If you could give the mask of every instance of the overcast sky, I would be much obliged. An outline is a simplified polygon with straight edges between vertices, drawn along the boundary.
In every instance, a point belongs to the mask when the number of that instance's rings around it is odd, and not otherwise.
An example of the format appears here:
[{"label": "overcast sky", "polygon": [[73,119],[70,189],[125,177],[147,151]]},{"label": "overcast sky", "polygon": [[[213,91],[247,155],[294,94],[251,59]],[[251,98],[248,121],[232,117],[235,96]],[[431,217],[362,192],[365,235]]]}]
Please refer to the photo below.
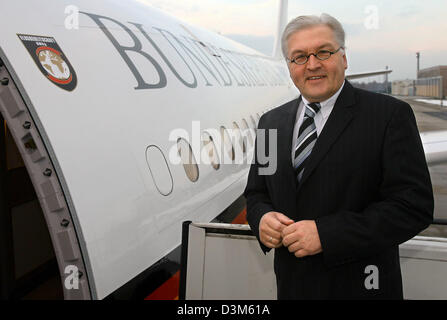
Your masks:
[{"label": "overcast sky", "polygon": [[[389,66],[393,71],[390,80],[412,78],[416,77],[416,52],[421,51],[421,68],[447,64],[447,24],[446,20],[447,0],[337,0],[289,0],[289,20],[301,14],[319,14],[325,12],[334,16],[341,22],[347,34],[346,41],[348,56],[349,73],[377,70]],[[273,43],[273,34],[276,26],[277,6],[278,0],[142,0],[192,24],[207,28],[228,36],[267,54],[271,54]]]}]

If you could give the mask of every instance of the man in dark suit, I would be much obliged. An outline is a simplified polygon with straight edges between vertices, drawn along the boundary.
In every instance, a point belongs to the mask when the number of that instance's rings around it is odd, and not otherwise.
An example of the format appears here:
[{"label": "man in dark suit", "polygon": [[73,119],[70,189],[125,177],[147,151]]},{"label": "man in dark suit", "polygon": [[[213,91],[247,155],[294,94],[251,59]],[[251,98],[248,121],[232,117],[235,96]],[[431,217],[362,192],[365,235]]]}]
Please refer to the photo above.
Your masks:
[{"label": "man in dark suit", "polygon": [[[431,182],[422,145],[413,112],[408,104],[392,97],[354,88],[345,78],[344,74],[347,64],[344,46],[344,30],[334,17],[324,14],[319,16],[301,16],[291,21],[283,33],[283,53],[287,60],[291,77],[301,94],[299,98],[262,115],[257,130],[265,130],[265,142],[261,142],[258,135],[254,162],[251,167],[245,192],[247,203],[247,220],[265,252],[275,247],[274,269],[277,279],[278,299],[403,299],[398,245],[416,235],[430,224],[433,218],[433,198]],[[276,129],[277,137],[277,170],[271,175],[261,175],[259,170],[269,165],[259,163],[257,153],[269,150],[269,133]]]}]

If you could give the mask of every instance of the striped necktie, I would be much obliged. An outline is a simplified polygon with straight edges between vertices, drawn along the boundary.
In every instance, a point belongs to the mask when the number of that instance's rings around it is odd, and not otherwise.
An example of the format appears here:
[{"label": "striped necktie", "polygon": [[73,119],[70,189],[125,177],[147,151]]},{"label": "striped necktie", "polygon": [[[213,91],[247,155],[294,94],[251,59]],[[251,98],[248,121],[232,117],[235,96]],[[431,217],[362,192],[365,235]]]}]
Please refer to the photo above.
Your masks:
[{"label": "striped necktie", "polygon": [[309,156],[316,142],[317,138],[317,132],[315,123],[314,119],[315,115],[319,112],[321,107],[319,103],[311,103],[310,105],[306,105],[305,113],[303,121],[299,129],[297,141],[295,145],[294,163],[294,167],[296,171],[298,182],[301,180],[306,162],[306,160]]}]

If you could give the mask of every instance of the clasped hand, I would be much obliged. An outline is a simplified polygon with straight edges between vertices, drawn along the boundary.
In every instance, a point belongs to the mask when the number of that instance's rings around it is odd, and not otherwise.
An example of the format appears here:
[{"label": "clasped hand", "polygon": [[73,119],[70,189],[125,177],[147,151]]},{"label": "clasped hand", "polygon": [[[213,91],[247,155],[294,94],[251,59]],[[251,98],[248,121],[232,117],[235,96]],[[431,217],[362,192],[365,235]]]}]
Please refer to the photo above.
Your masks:
[{"label": "clasped hand", "polygon": [[299,258],[320,253],[322,250],[321,244],[317,228],[314,220],[304,220],[295,222],[286,216],[278,212],[268,212],[261,219],[259,227],[259,233],[261,242],[269,248],[278,248],[282,246],[287,247],[289,251]]}]

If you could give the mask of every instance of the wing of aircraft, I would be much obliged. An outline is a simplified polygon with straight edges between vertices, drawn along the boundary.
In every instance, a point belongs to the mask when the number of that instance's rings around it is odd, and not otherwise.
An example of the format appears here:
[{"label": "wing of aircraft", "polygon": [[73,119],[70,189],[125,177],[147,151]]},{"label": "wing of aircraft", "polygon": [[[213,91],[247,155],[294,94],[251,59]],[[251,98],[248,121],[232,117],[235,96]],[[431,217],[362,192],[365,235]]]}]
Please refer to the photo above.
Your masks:
[{"label": "wing of aircraft", "polygon": [[391,73],[392,71],[391,69],[388,69],[384,70],[379,70],[375,71],[358,73],[354,73],[346,75],[346,79],[350,80],[368,77],[380,75],[385,75]]},{"label": "wing of aircraft", "polygon": [[420,134],[424,149],[428,165],[434,165],[447,162],[447,131],[433,131],[431,132],[424,132]]},{"label": "wing of aircraft", "polygon": [[[59,295],[67,299],[151,298],[162,283],[178,276],[182,220],[232,222],[244,209],[241,198],[253,151],[254,131],[261,114],[296,98],[299,94],[290,79],[284,61],[264,55],[222,36],[180,21],[139,1],[47,0],[44,5],[35,1],[2,1],[0,5],[0,108],[3,122],[1,154],[4,176],[0,183],[2,205],[2,280],[2,294],[8,298],[32,297],[49,274],[56,279]],[[278,15],[284,17],[284,5]]]}]

